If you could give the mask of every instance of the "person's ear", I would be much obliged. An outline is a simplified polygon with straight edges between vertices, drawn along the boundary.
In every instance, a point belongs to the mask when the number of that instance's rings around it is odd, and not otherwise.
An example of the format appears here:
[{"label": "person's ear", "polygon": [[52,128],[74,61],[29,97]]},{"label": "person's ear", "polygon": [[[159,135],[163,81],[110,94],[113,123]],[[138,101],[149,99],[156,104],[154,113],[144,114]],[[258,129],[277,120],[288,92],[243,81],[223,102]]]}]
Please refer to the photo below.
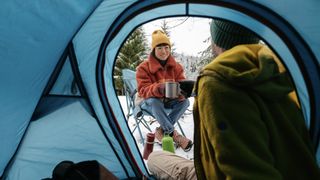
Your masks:
[{"label": "person's ear", "polygon": [[215,57],[219,55],[225,51],[226,50],[220,47],[214,43],[212,43],[212,50],[214,57]]}]

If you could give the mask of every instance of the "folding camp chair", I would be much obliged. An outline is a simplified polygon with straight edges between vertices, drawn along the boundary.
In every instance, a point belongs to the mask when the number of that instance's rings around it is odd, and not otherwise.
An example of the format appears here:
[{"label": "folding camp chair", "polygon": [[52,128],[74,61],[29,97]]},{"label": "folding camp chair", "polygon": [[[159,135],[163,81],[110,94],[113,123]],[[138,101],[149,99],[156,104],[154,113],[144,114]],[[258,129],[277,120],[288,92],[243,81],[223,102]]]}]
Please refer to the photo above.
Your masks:
[{"label": "folding camp chair", "polygon": [[132,116],[133,116],[135,120],[136,124],[135,128],[132,130],[132,134],[137,128],[142,141],[143,146],[144,144],[144,140],[140,126],[140,122],[147,130],[149,130],[151,133],[152,131],[145,118],[142,111],[141,112],[137,112],[138,107],[137,109],[135,106],[135,97],[137,92],[137,88],[136,75],[135,71],[133,71],[129,69],[123,69],[122,72],[122,76],[125,93],[126,98],[127,110],[127,114],[126,116],[128,121],[131,115]]},{"label": "folding camp chair", "polygon": [[[140,124],[142,124],[145,128],[151,132],[153,132],[152,131],[146,119],[145,118],[146,114],[148,116],[154,117],[151,113],[144,109],[140,107],[136,107],[135,104],[135,98],[137,91],[136,72],[129,69],[123,69],[122,72],[122,76],[124,87],[126,99],[127,108],[127,112],[126,116],[128,120],[131,115],[135,119],[136,125],[134,129],[132,130],[132,134],[137,128],[142,141],[143,146],[144,144],[144,138],[141,131]],[[186,135],[185,134],[178,120],[177,124],[184,137]]]}]

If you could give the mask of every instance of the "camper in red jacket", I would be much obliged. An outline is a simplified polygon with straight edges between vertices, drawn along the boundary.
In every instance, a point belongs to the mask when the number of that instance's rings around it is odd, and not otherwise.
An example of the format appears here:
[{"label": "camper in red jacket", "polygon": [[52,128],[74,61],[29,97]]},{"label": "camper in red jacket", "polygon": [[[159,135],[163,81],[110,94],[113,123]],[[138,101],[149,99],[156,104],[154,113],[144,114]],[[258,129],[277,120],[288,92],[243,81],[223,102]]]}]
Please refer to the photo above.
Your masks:
[{"label": "camper in red jacket", "polygon": [[155,135],[157,139],[161,142],[164,133],[168,134],[173,137],[174,142],[186,151],[190,150],[193,144],[191,140],[179,134],[174,128],[175,124],[189,106],[189,100],[180,94],[175,98],[165,98],[165,82],[177,82],[185,79],[183,67],[179,64],[171,54],[171,44],[169,39],[163,31],[159,30],[155,30],[152,34],[152,51],[149,56],[149,58],[138,66],[136,76],[138,87],[138,99],[142,99],[141,106],[153,115],[160,125],[156,130]]}]

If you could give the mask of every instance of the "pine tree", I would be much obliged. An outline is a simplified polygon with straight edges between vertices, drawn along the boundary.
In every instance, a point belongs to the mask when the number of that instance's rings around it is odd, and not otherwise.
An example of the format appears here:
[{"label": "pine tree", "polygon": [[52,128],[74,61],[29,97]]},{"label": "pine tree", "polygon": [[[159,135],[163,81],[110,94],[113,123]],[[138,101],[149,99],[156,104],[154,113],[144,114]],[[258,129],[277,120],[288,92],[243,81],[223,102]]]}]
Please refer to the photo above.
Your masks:
[{"label": "pine tree", "polygon": [[170,36],[170,32],[169,29],[173,28],[168,25],[169,24],[167,20],[165,19],[164,18],[161,22],[161,26],[160,27],[163,32],[167,35],[170,40],[171,44],[171,52],[173,56],[174,56],[176,52],[175,51],[174,42],[172,42],[172,40],[170,38],[171,34]]},{"label": "pine tree", "polygon": [[[215,55],[212,52],[211,45],[209,45],[206,49],[200,52],[199,51],[200,56],[200,60],[197,64],[198,69],[199,71],[206,65],[210,62],[211,62]],[[205,43],[212,40],[211,39],[210,37],[209,37],[203,42]]]},{"label": "pine tree", "polygon": [[136,67],[147,57],[147,51],[148,49],[146,41],[145,34],[142,28],[143,27],[137,27],[139,28],[135,29],[122,46],[117,57],[115,67],[114,69],[115,85],[118,95],[122,95],[123,84],[122,79],[122,69],[126,69],[124,68],[130,69],[135,71]]},{"label": "pine tree", "polygon": [[198,71],[201,71],[202,68],[213,60],[217,55],[212,52],[211,40],[211,36],[210,36],[203,41],[205,43],[211,42],[208,44],[210,44],[207,48],[199,53],[200,55],[200,62],[197,63],[198,69]]}]

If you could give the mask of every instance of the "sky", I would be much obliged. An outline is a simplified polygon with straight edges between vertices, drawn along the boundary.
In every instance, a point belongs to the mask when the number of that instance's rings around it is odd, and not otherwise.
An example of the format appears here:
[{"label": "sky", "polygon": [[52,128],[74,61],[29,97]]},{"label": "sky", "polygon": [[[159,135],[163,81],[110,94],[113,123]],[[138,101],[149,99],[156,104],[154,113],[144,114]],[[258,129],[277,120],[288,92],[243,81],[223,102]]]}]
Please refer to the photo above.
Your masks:
[{"label": "sky", "polygon": [[[179,17],[177,18],[166,18],[169,27],[171,27],[169,30],[171,43],[174,43],[174,48],[177,53],[182,53],[188,55],[197,56],[199,52],[203,51],[205,49],[210,45],[210,41],[208,42],[203,42],[210,37],[209,22],[212,20],[205,18],[183,17]],[[157,29],[161,29],[161,25],[163,21],[163,18],[158,20],[152,21],[143,25],[147,38],[148,42],[151,43],[151,35],[153,31]]]}]

